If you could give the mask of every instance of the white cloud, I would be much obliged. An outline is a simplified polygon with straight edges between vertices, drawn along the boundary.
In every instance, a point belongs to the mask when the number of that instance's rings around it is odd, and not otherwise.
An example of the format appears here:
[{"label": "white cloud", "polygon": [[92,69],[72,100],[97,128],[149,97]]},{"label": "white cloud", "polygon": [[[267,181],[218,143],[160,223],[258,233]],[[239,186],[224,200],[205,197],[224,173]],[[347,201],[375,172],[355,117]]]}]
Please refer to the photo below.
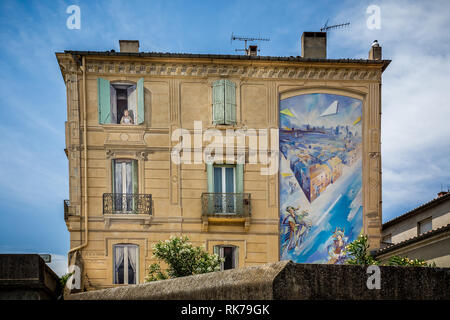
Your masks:
[{"label": "white cloud", "polygon": [[336,32],[334,42],[343,50],[350,50],[358,53],[354,58],[366,58],[371,44],[374,39],[378,40],[383,49],[383,58],[393,60],[383,75],[382,100],[382,153],[383,175],[383,198],[384,222],[402,213],[399,208],[412,208],[435,197],[440,188],[440,184],[450,185],[450,92],[449,88],[450,60],[449,50],[450,46],[448,15],[450,3],[445,1],[412,2],[408,1],[381,1],[376,3],[381,9],[381,30],[369,30],[366,26],[366,8],[370,3],[360,4],[356,7],[347,2],[346,9],[337,19],[342,21],[351,16],[351,28],[346,32]]}]

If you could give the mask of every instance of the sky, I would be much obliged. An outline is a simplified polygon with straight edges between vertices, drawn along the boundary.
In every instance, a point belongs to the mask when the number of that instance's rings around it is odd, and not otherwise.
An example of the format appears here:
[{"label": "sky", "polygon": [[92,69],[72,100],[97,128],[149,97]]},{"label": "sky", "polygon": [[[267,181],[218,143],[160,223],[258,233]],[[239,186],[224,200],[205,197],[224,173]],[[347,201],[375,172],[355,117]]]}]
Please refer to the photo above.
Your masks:
[{"label": "sky", "polygon": [[[51,265],[58,274],[65,273],[69,236],[63,217],[63,200],[68,198],[68,162],[64,153],[65,143],[66,91],[54,53],[66,50],[118,51],[118,39],[139,39],[142,52],[165,52],[236,54],[235,49],[242,48],[242,43],[230,40],[232,32],[237,35],[269,37],[271,41],[259,43],[262,56],[300,56],[300,36],[303,31],[318,31],[328,19],[328,25],[350,22],[350,26],[328,32],[328,58],[367,58],[371,43],[377,39],[383,49],[383,58],[393,60],[383,75],[382,109],[383,221],[387,221],[436,197],[437,192],[450,186],[450,88],[450,46],[449,1],[327,1],[323,0],[309,1],[192,1],[113,1],[57,1],[17,1],[1,0],[0,5],[0,117],[0,204],[0,253],[51,253],[54,261]],[[66,23],[70,15],[66,10],[71,5],[78,5],[81,13],[81,29],[68,29]],[[373,11],[366,12],[373,4],[380,9],[379,29],[369,28]]]}]

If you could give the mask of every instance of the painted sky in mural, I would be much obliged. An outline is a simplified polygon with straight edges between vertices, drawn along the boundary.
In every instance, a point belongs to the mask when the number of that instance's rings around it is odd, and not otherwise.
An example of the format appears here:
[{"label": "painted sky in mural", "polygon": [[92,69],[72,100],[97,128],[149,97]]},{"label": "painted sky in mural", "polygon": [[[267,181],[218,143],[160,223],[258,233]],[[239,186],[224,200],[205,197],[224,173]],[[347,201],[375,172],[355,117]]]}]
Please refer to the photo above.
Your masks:
[{"label": "painted sky in mural", "polygon": [[361,156],[362,140],[362,102],[357,99],[339,95],[317,93],[294,96],[280,101],[280,233],[281,260],[289,259],[302,263],[327,263],[340,264],[346,260],[345,245],[357,238],[362,228],[362,160]]}]

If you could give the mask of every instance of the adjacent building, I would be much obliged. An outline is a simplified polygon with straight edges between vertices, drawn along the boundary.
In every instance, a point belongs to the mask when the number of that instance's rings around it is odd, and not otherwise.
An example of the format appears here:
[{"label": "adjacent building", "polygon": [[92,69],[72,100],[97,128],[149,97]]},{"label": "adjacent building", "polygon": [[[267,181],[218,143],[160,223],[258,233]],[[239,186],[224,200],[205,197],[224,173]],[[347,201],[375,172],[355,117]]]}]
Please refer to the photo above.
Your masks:
[{"label": "adjacent building", "polygon": [[[143,282],[149,265],[153,262],[152,245],[173,235],[187,235],[192,242],[224,257],[223,269],[256,265],[288,258],[300,262],[308,243],[320,245],[326,238],[313,238],[315,225],[339,214],[347,219],[348,211],[341,208],[355,208],[349,223],[355,230],[331,223],[330,236],[336,228],[346,229],[344,238],[350,241],[361,232],[369,235],[371,248],[380,248],[381,226],[381,177],[380,154],[381,75],[390,61],[381,59],[381,47],[372,47],[368,60],[326,59],[326,33],[304,33],[302,40],[314,51],[303,50],[303,57],[268,57],[256,55],[257,51],[251,50],[245,55],[184,54],[140,52],[138,41],[120,41],[120,51],[66,51],[56,53],[67,91],[66,151],[69,167],[69,199],[64,202],[64,216],[70,235],[69,265],[76,273],[76,289],[87,290]],[[295,128],[295,104],[289,113],[283,105],[298,97],[313,101],[317,108],[327,108],[328,99],[338,99],[336,113],[344,112],[345,123],[333,120],[333,130],[323,129],[308,147],[305,140],[315,134],[306,129],[291,138],[289,148],[298,154],[298,158],[309,159],[325,148],[324,139],[339,140],[339,145],[330,149],[333,153],[356,150],[345,128],[350,125],[358,133],[359,158],[350,153],[338,159],[331,153],[320,166],[326,175],[318,175],[318,182],[311,176],[311,191],[322,194],[313,203],[303,197],[298,204],[285,202],[284,193],[290,185],[290,195],[303,195],[301,176],[298,181],[292,168],[263,173],[269,165],[262,155],[266,155],[282,167],[284,163],[282,134],[278,153],[278,130],[286,120]],[[360,182],[349,194],[364,196],[338,206],[345,198],[336,193],[338,181],[352,181],[348,173],[351,161],[356,161],[354,173]],[[230,140],[236,141],[221,158],[216,148],[207,162],[202,155],[212,144],[211,132],[222,135],[224,139],[214,140],[215,145],[223,145]],[[292,205],[293,216],[301,226],[309,226],[308,231],[285,230],[283,223],[286,210]],[[314,120],[317,128],[329,128],[333,113]],[[244,136],[244,147],[236,143],[238,133]],[[287,252],[283,251],[286,236],[292,241]],[[317,207],[315,203],[326,205],[330,200],[333,208]],[[308,261],[327,262],[310,256]],[[263,135],[269,143],[260,143]],[[332,261],[342,261],[341,257],[333,257]],[[307,218],[313,220],[307,224],[302,221]]]},{"label": "adjacent building", "polygon": [[440,192],[436,198],[414,209],[383,224],[382,229],[382,236],[381,249],[374,254],[381,260],[385,261],[394,256],[405,256],[412,259],[423,259],[428,262],[433,262],[439,267],[450,267],[450,192]]}]

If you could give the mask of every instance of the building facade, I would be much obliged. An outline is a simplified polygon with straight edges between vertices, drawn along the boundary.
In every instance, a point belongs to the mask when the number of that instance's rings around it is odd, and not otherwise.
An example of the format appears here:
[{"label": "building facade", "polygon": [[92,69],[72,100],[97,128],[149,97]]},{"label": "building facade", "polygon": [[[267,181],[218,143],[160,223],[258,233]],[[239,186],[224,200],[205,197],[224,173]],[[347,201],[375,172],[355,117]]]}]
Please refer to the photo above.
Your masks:
[{"label": "building facade", "polygon": [[[380,248],[381,218],[381,159],[380,152],[381,76],[390,61],[381,59],[381,47],[372,48],[368,60],[326,59],[326,47],[322,48],[322,57],[260,57],[252,53],[245,55],[163,54],[139,52],[138,41],[121,41],[121,50],[101,52],[66,51],[56,54],[67,90],[66,154],[69,162],[69,199],[65,201],[65,221],[70,234],[69,264],[77,271],[76,288],[91,290],[117,285],[143,282],[152,258],[152,245],[173,235],[187,235],[194,245],[202,245],[211,253],[216,252],[225,258],[223,269],[256,265],[287,258],[298,262],[337,263],[342,261],[335,244],[349,242],[361,232],[369,235],[372,248]],[[311,254],[326,245],[321,257]],[[218,150],[217,146],[224,146],[223,156]],[[317,33],[307,33],[313,40]]]},{"label": "building facade", "polygon": [[381,249],[376,252],[376,256],[382,261],[386,261],[393,256],[405,256],[411,259],[422,259],[430,263],[434,262],[439,267],[450,267],[450,192],[440,192],[436,198],[414,209],[383,224],[382,229],[382,236]]}]

